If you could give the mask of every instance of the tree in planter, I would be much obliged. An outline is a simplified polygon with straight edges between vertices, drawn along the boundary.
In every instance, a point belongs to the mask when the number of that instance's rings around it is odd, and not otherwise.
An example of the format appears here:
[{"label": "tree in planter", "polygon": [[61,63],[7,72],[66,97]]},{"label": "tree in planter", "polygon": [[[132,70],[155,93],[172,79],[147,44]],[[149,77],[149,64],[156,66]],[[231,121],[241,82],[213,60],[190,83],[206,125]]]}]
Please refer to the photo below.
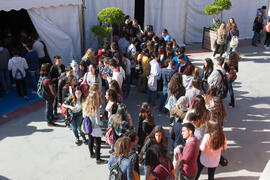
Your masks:
[{"label": "tree in planter", "polygon": [[98,25],[93,26],[92,25],[91,30],[95,35],[96,36],[103,39],[103,41],[101,42],[99,42],[99,47],[100,46],[106,41],[111,38],[113,30],[112,26],[115,25],[120,25],[124,23],[125,15],[121,9],[120,8],[112,7],[107,7],[109,8],[102,9],[98,14],[98,21],[101,23]]},{"label": "tree in planter", "polygon": [[[222,22],[223,16],[223,10],[229,10],[232,4],[231,5],[231,0],[215,0],[213,4],[211,5],[207,5],[205,8],[205,13],[208,15],[213,15],[213,22],[211,27],[209,28],[212,30],[216,31],[218,29]],[[220,19],[215,19],[216,14],[217,15],[220,14]]]}]

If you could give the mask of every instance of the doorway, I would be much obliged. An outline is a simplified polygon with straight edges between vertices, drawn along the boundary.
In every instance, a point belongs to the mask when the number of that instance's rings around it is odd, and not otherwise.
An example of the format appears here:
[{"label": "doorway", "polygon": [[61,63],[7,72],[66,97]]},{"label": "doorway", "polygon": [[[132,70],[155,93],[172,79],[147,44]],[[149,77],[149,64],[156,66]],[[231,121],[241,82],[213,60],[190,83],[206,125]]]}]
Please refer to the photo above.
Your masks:
[{"label": "doorway", "polygon": [[144,26],[144,18],[145,4],[145,0],[135,0],[135,20],[136,18],[138,22],[142,28],[143,29],[145,28],[143,28]]},{"label": "doorway", "polygon": [[8,48],[7,46],[8,49],[17,47],[17,48],[21,46],[20,42],[22,34],[25,33],[29,36],[30,34],[35,33],[36,33],[36,31],[32,22],[26,10],[22,9],[18,11],[12,10],[7,12],[5,11],[0,11],[0,39],[1,39],[5,42],[6,39],[12,39],[12,42],[9,41]]}]

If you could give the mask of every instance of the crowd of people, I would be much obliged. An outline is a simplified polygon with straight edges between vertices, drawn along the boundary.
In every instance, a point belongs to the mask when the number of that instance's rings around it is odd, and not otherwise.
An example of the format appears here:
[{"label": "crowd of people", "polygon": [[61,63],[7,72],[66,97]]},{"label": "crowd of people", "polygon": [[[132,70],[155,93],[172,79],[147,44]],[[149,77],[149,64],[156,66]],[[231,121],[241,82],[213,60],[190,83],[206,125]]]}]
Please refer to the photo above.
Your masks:
[{"label": "crowd of people", "polygon": [[[76,145],[88,144],[90,158],[95,158],[97,164],[108,164],[111,178],[120,176],[124,179],[138,179],[140,175],[140,166],[144,168],[145,179],[164,179],[168,178],[189,179],[198,179],[203,168],[208,168],[209,179],[213,179],[216,167],[221,163],[226,164],[227,160],[221,156],[221,151],[226,149],[226,138],[223,132],[223,123],[226,117],[226,111],[223,101],[227,93],[223,86],[228,87],[231,97],[230,106],[235,106],[232,84],[237,77],[238,65],[240,58],[239,54],[229,49],[228,60],[221,56],[216,57],[216,68],[211,58],[204,59],[203,73],[200,72],[200,68],[195,66],[185,54],[185,47],[179,47],[164,28],[160,37],[153,32],[152,26],[148,25],[143,33],[135,19],[131,23],[127,17],[124,25],[120,27],[119,32],[114,32],[113,41],[110,45],[106,44],[96,53],[94,49],[89,48],[79,64],[73,61],[69,66],[64,67],[59,56],[54,56],[54,65],[47,63],[41,65],[40,78],[37,91],[39,95],[44,91],[43,96],[46,102],[45,118],[49,126],[55,126],[57,117],[57,107],[61,107],[61,112],[65,117],[65,124],[72,129]],[[147,101],[141,103],[138,123],[134,123],[125,103],[131,94],[131,85],[136,85],[139,92],[146,93]],[[156,123],[152,111],[155,107],[162,113],[169,114],[168,119],[171,137],[166,136],[164,128]],[[102,142],[110,145],[110,155],[109,161],[101,158],[100,151]],[[158,91],[162,92],[159,105],[157,105],[157,99]],[[105,143],[102,139],[104,133],[102,128],[106,128],[105,137]],[[168,138],[172,140],[172,145],[168,145]],[[135,128],[134,124],[139,124]]]},{"label": "crowd of people", "polygon": [[[7,68],[5,72],[12,70],[12,76],[16,83],[18,94],[28,100],[25,83],[26,71],[32,79],[33,93],[36,93],[46,101],[45,116],[48,126],[57,126],[56,120],[59,119],[59,108],[64,117],[65,125],[71,129],[74,135],[76,145],[87,144],[89,148],[89,157],[96,159],[96,164],[108,164],[111,179],[118,177],[129,180],[140,179],[140,166],[144,168],[145,179],[157,179],[161,180],[170,179],[177,179],[186,180],[199,179],[201,171],[204,167],[208,168],[208,179],[214,179],[215,171],[219,164],[225,165],[229,162],[220,153],[227,148],[226,137],[223,131],[223,125],[227,114],[223,100],[229,91],[231,99],[229,106],[235,107],[235,102],[232,84],[237,79],[238,64],[241,59],[236,51],[239,32],[233,18],[229,19],[228,24],[222,23],[218,31],[217,45],[213,57],[220,49],[220,55],[214,59],[205,58],[202,71],[195,66],[185,53],[185,47],[179,47],[176,42],[170,35],[167,29],[163,29],[161,36],[154,33],[152,25],[147,25],[143,31],[136,20],[132,20],[127,16],[124,25],[114,30],[111,44],[106,44],[96,52],[93,48],[88,49],[80,62],[72,61],[69,66],[63,66],[61,56],[54,56],[53,64],[46,62],[43,44],[34,36],[21,41],[21,49],[25,48],[25,55],[20,49],[11,49],[12,59],[0,40],[0,53],[5,52]],[[132,118],[127,107],[124,102],[132,96],[131,86],[134,85],[140,93],[146,93],[147,102],[141,102],[138,120]],[[161,113],[168,114],[168,124],[170,128],[170,137],[166,136],[164,128],[157,124],[152,113],[153,108],[157,108]],[[110,157],[108,161],[101,158],[100,151],[102,142],[110,145]],[[1,80],[2,87],[8,91],[10,84],[7,77],[6,83]],[[157,106],[158,92],[162,92]],[[133,121],[137,121],[138,127],[134,127]],[[105,138],[105,143],[102,139],[106,127]],[[173,143],[169,146],[168,137]],[[222,57],[227,47],[225,57]],[[215,60],[216,68],[213,61]]]}]

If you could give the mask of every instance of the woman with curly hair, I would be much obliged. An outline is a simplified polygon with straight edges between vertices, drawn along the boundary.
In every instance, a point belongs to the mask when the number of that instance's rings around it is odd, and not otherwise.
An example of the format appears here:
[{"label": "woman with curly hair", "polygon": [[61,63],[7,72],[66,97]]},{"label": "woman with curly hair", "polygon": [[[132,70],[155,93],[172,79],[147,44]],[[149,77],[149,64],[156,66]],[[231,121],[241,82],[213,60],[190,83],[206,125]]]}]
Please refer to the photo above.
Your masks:
[{"label": "woman with curly hair", "polygon": [[141,105],[139,117],[139,121],[138,134],[139,139],[138,143],[139,147],[139,152],[143,145],[146,137],[150,134],[155,126],[154,120],[154,116],[152,114],[150,105],[146,102],[143,102]]},{"label": "woman with curly hair", "polygon": [[189,120],[188,122],[187,118],[190,113],[194,113],[196,116],[197,117],[195,121],[191,122],[195,127],[195,131],[194,134],[196,138],[200,141],[202,140],[203,136],[207,129],[207,122],[209,121],[210,117],[210,113],[206,108],[204,99],[201,95],[197,95],[194,99],[193,103],[191,107],[192,107],[192,109],[188,111],[184,120],[184,123],[189,123]]},{"label": "woman with curly hair", "polygon": [[210,111],[211,113],[212,118],[214,118],[219,123],[222,125],[223,125],[223,123],[227,115],[226,109],[224,105],[223,100],[218,96],[216,96],[212,98],[212,101],[214,101],[210,104],[213,104]]},{"label": "woman with curly hair", "polygon": [[172,107],[173,107],[176,102],[180,97],[185,95],[186,91],[182,83],[182,74],[178,72],[176,73],[172,76],[170,81],[168,85],[168,97],[167,103],[164,107],[170,111]]},{"label": "woman with curly hair", "polygon": [[198,170],[196,178],[196,180],[199,179],[203,167],[207,167],[208,169],[208,179],[210,180],[214,179],[215,170],[216,168],[219,164],[222,150],[226,150],[227,148],[226,138],[221,126],[216,120],[210,120],[208,123],[208,129],[202,140],[200,147],[201,152],[200,159],[198,162]]}]

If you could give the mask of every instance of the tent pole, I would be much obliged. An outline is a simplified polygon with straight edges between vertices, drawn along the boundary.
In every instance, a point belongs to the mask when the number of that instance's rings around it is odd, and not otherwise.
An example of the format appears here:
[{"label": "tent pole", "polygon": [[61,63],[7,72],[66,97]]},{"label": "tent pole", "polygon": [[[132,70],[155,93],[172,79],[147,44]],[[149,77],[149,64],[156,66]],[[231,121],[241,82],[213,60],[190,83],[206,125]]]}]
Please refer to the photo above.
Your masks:
[{"label": "tent pole", "polygon": [[184,25],[183,40],[184,44],[186,44],[186,38],[187,24],[188,9],[188,6],[189,0],[186,0],[185,5],[185,12],[184,21]]},{"label": "tent pole", "polygon": [[82,0],[82,4],[83,5],[79,6],[79,17],[80,27],[80,31],[81,37],[80,35],[81,43],[81,55],[83,55],[85,51],[85,47],[86,49],[85,44],[85,16],[84,18],[85,12],[85,0]]}]

